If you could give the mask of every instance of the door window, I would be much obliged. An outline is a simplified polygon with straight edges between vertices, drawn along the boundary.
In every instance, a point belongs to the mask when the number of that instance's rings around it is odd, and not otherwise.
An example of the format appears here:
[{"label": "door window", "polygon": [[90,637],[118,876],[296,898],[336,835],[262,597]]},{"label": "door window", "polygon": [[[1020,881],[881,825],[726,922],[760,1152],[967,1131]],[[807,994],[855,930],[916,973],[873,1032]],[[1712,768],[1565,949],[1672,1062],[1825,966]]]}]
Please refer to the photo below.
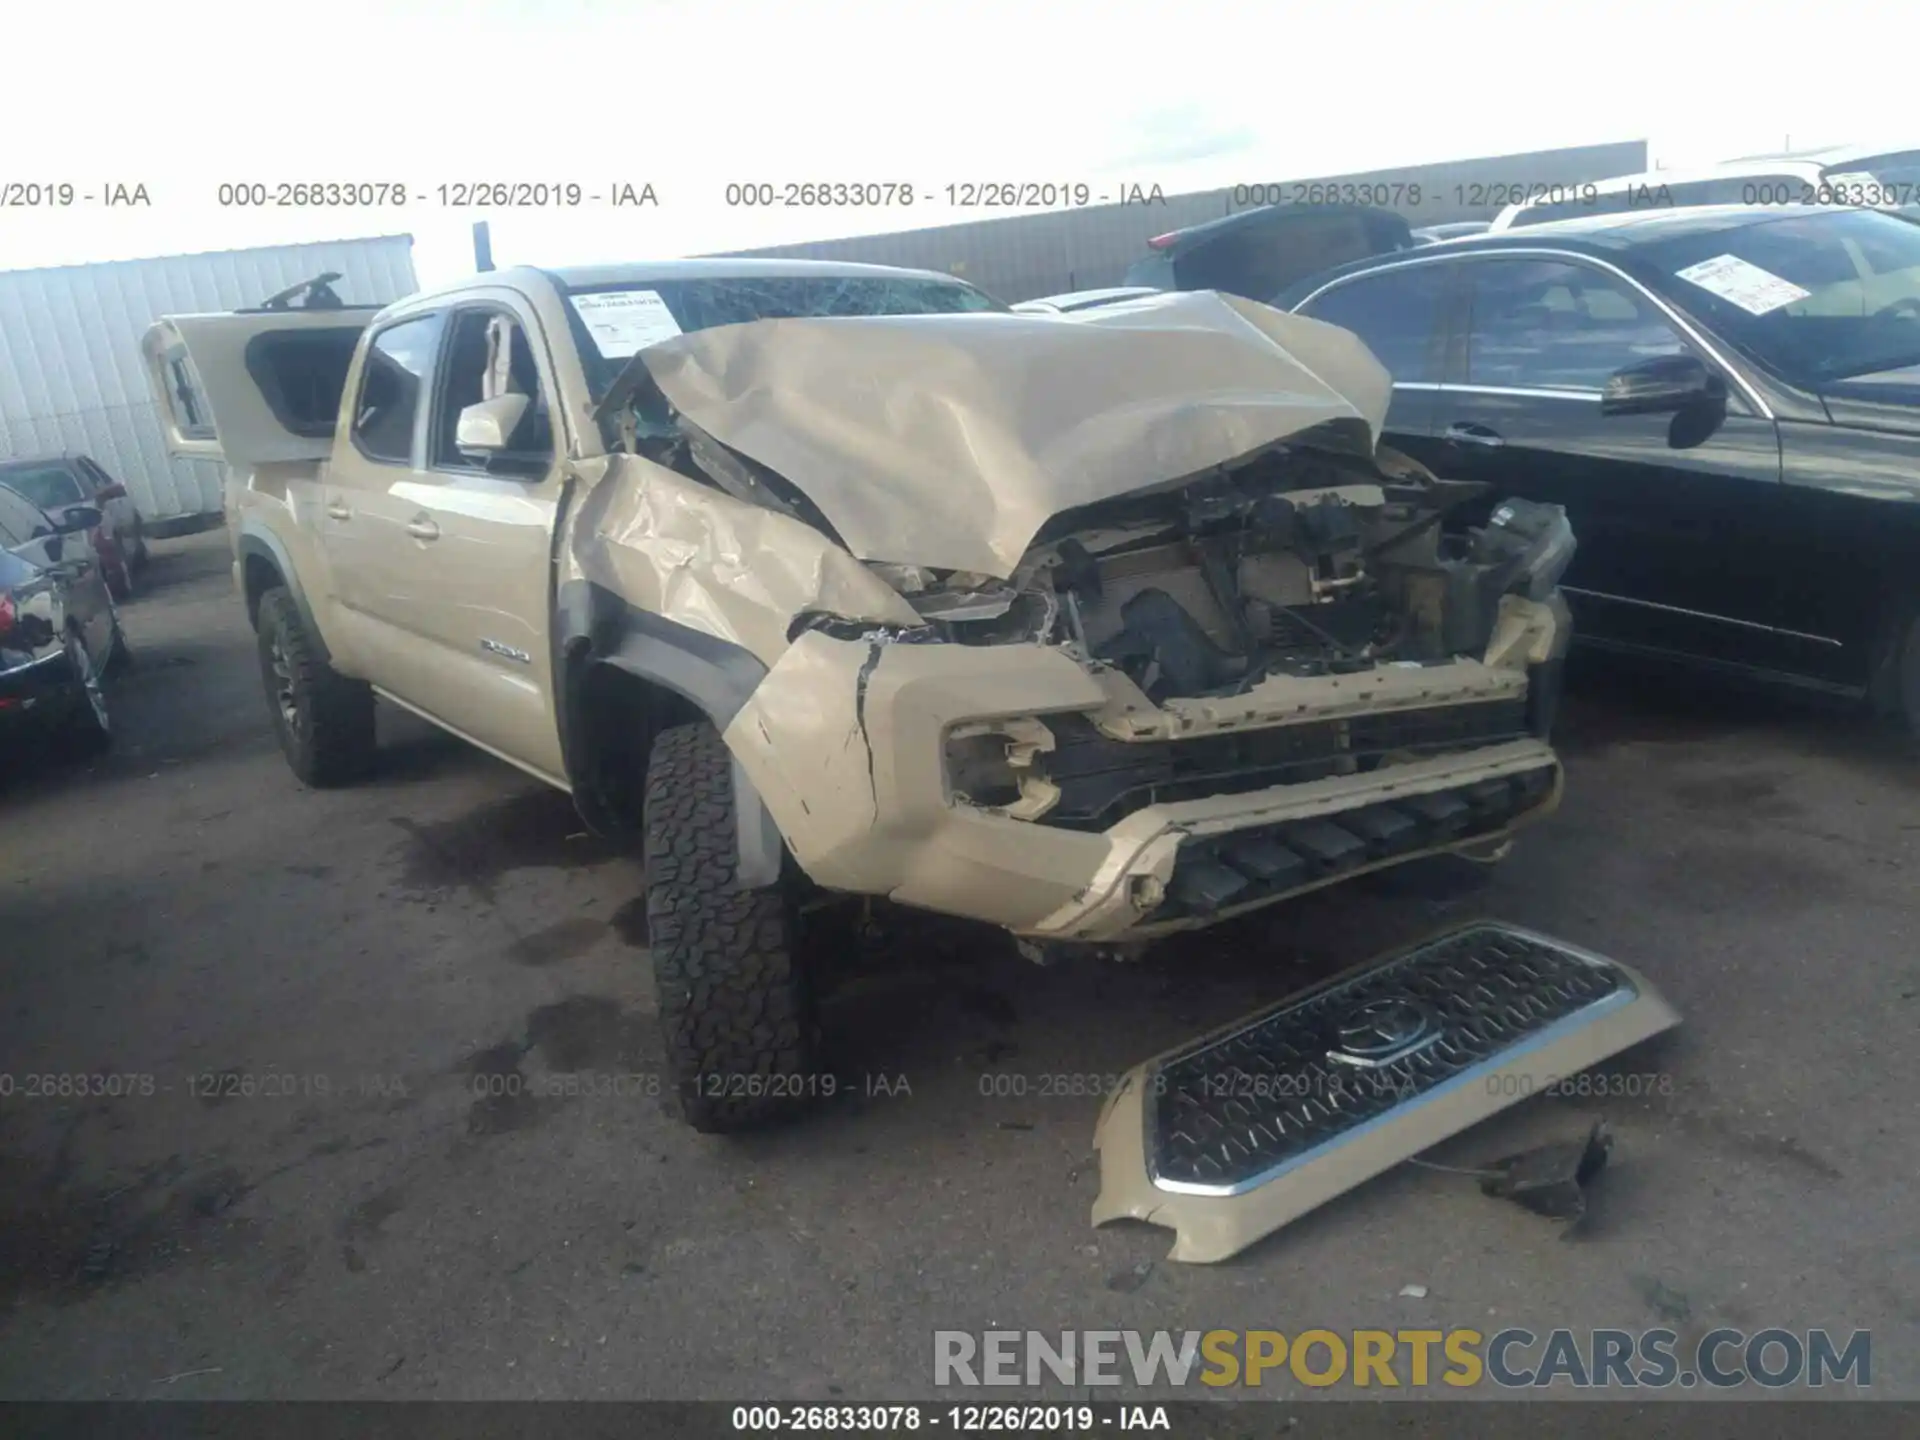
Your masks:
[{"label": "door window", "polygon": [[438,313],[402,321],[384,329],[370,342],[361,379],[352,433],[355,444],[370,460],[404,465],[411,461],[413,435],[425,392],[425,382],[444,318]]},{"label": "door window", "polygon": [[[494,310],[468,310],[455,315],[432,431],[430,468],[480,471],[540,479],[551,466],[554,450],[550,397],[543,384],[525,328],[507,312]],[[524,395],[530,402],[505,450],[483,461],[463,455],[456,444],[459,415],[465,407],[508,394]]]},{"label": "door window", "polygon": [[1419,264],[1378,272],[1340,283],[1300,307],[1299,313],[1349,330],[1359,336],[1397,382],[1430,382],[1439,380],[1434,343],[1441,324],[1445,293],[1455,266],[1447,264]]},{"label": "door window", "polygon": [[1656,305],[1643,294],[1597,269],[1562,261],[1486,260],[1470,265],[1473,293],[1467,364],[1467,385],[1597,391],[1614,370],[1652,356],[1688,353],[1682,337]]},{"label": "door window", "polygon": [[11,548],[27,545],[30,541],[54,533],[49,520],[39,509],[22,498],[19,494],[0,486],[0,546]]},{"label": "door window", "polygon": [[172,412],[175,427],[184,439],[214,439],[215,432],[203,385],[190,355],[183,347],[176,345],[166,351],[163,358],[167,401]]}]

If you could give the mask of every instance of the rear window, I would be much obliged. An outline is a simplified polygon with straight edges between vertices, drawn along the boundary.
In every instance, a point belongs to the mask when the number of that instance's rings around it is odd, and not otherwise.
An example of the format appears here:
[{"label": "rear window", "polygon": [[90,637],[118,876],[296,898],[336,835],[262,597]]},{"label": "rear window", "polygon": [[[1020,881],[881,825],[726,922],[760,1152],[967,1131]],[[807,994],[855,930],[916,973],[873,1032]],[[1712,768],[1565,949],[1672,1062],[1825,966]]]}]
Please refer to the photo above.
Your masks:
[{"label": "rear window", "polygon": [[581,318],[578,306],[570,307],[591,389],[596,396],[602,394],[633,353],[636,339],[642,346],[681,333],[765,319],[997,312],[1008,308],[965,282],[912,277],[831,277],[807,276],[637,280],[569,291],[570,297],[655,297],[668,316],[650,330],[611,330],[600,340]]},{"label": "rear window", "polygon": [[55,508],[79,502],[86,497],[77,479],[64,464],[51,463],[47,465],[0,470],[0,483],[21,495],[43,510]]},{"label": "rear window", "polygon": [[291,433],[308,438],[326,438],[334,432],[346,378],[362,330],[356,327],[261,333],[248,342],[244,358],[249,374],[277,420]]},{"label": "rear window", "polygon": [[1351,261],[1410,247],[1411,237],[1402,221],[1397,226],[1364,213],[1303,213],[1278,215],[1231,228],[1177,256],[1173,262],[1175,288],[1183,291],[1212,289],[1267,303],[1299,280]]}]

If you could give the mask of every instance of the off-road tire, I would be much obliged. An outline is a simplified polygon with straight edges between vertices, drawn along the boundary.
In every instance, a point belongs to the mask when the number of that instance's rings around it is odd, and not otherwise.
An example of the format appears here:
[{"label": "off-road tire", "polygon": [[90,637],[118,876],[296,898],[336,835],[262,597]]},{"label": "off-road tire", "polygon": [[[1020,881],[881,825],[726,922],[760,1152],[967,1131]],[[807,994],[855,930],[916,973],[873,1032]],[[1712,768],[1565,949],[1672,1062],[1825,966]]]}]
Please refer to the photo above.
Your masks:
[{"label": "off-road tire", "polygon": [[803,952],[792,884],[747,891],[736,888],[737,838],[731,755],[717,731],[705,721],[666,729],[654,739],[647,768],[644,811],[647,916],[659,1014],[674,1097],[684,1119],[700,1132],[721,1133],[759,1127],[792,1116],[817,1089],[817,1039],[810,968]]},{"label": "off-road tire", "polygon": [[305,784],[319,789],[343,785],[364,776],[371,768],[375,750],[375,718],[372,692],[366,684],[340,675],[323,661],[288,590],[275,586],[261,595],[257,615],[258,652],[269,711],[285,758],[296,776]]}]

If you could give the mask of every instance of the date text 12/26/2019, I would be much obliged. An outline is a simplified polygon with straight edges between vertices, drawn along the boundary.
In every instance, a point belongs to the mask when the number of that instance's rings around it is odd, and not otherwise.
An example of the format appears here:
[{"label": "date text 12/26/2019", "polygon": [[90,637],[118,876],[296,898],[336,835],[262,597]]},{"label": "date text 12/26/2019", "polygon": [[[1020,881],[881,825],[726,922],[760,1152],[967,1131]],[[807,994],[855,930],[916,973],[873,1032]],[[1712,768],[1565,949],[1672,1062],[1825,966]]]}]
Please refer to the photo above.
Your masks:
[{"label": "date text 12/26/2019", "polygon": [[930,1431],[960,1434],[983,1433],[1041,1433],[1112,1431],[1170,1431],[1172,1427],[1165,1405],[974,1404],[938,1406],[911,1404],[859,1404],[737,1405],[731,1410],[731,1427],[735,1432],[788,1433],[798,1432],[867,1434]]}]

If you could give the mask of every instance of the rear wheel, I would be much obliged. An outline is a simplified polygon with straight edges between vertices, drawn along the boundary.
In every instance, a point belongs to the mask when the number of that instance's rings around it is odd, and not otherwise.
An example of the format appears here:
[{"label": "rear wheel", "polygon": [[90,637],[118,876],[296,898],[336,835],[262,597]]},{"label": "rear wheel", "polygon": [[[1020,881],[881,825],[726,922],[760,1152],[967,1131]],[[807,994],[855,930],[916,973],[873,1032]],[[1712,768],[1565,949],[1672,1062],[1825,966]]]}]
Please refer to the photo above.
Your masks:
[{"label": "rear wheel", "polygon": [[307,630],[289,591],[277,586],[262,594],[257,614],[258,649],[262,677],[280,745],[291,769],[303,783],[318,788],[343,785],[363,776],[371,768],[375,747],[375,718],[372,692],[366,684],[340,675],[321,659],[318,645]]},{"label": "rear wheel", "polygon": [[1896,708],[1911,736],[1920,741],[1920,615],[1916,615],[1908,621],[1894,659],[1894,700]]},{"label": "rear wheel", "polygon": [[124,602],[132,598],[133,588],[132,575],[125,552],[118,544],[108,543],[102,551],[101,562],[105,582],[111,598],[117,602]]},{"label": "rear wheel", "polygon": [[103,673],[110,677],[121,674],[133,665],[133,654],[125,635],[117,606],[110,601],[112,627],[108,653],[104,662]]},{"label": "rear wheel", "polygon": [[664,730],[654,741],[648,762],[644,813],[649,937],[667,1060],[681,1114],[697,1129],[712,1133],[747,1129],[785,1118],[801,1108],[819,1087],[812,979],[804,953],[792,885],[746,890],[735,888],[737,836],[731,755],[717,731],[705,721]]},{"label": "rear wheel", "polygon": [[72,753],[81,756],[92,756],[105,751],[111,743],[112,727],[100,667],[94,660],[79,629],[74,627],[67,632],[65,648],[75,691],[72,710],[63,737]]}]

